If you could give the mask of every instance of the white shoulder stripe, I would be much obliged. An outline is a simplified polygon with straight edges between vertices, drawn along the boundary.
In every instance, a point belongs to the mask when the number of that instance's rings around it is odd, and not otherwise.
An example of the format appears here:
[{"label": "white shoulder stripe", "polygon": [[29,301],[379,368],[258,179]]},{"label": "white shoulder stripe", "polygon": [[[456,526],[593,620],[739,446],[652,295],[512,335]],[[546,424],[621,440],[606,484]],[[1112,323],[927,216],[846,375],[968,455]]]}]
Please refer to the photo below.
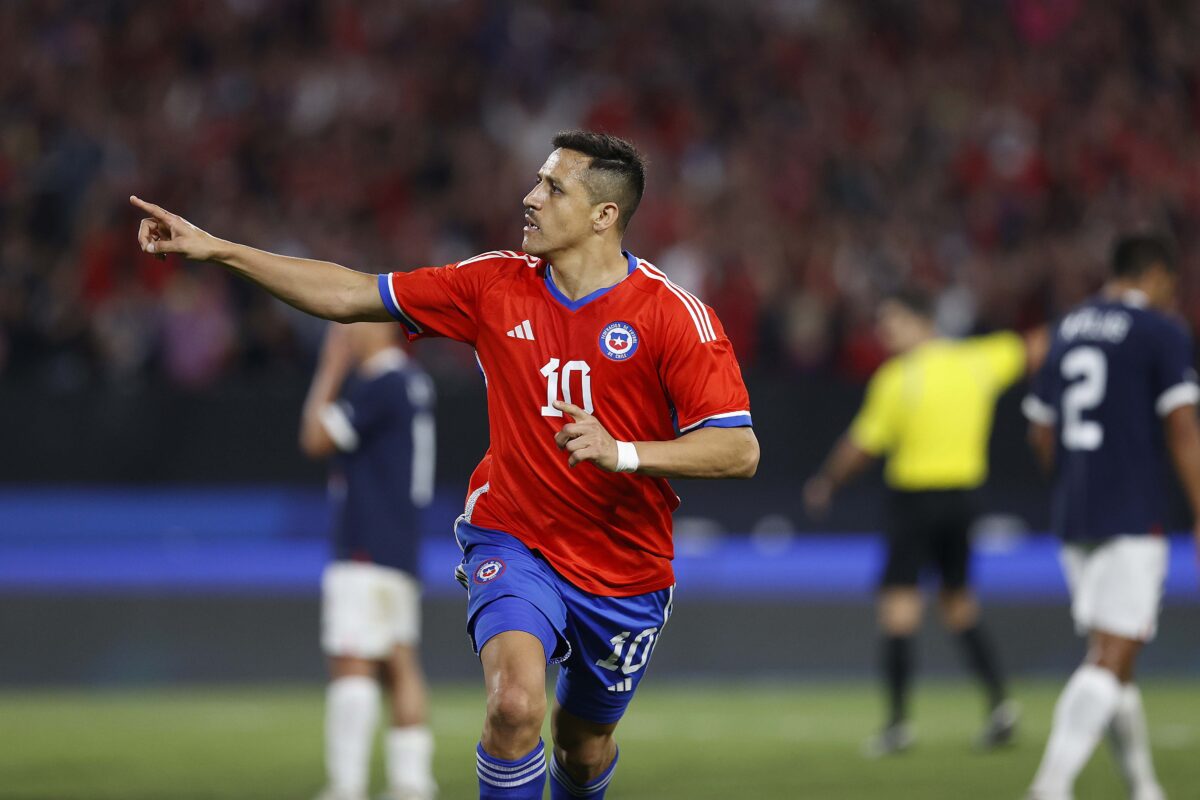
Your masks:
[{"label": "white shoulder stripe", "polygon": [[674,288],[680,292],[694,304],[701,316],[704,325],[711,340],[715,340],[716,336],[711,322],[711,318],[706,304],[696,296],[685,289],[670,281],[669,277],[661,270],[648,262],[642,261],[649,270],[669,283]]},{"label": "white shoulder stripe", "polygon": [[712,330],[706,310],[698,299],[671,283],[666,277],[649,268],[645,262],[638,261],[638,269],[649,278],[660,282],[683,303],[697,329],[701,342],[713,341],[716,337]]},{"label": "white shoulder stripe", "polygon": [[514,259],[523,260],[528,268],[535,268],[541,262],[538,257],[507,250],[499,250],[495,251],[490,251],[473,256],[457,263],[454,268],[458,268],[486,260],[499,258],[504,259]]},{"label": "white shoulder stripe", "polygon": [[458,268],[481,261],[496,258],[511,258],[516,257],[511,252],[505,251],[488,251],[459,262],[455,267]]},{"label": "white shoulder stripe", "polygon": [[643,260],[639,261],[652,273],[664,281],[672,288],[682,294],[685,299],[691,302],[696,309],[700,317],[702,325],[707,332],[708,340],[715,340],[716,338],[707,307],[700,299],[686,290],[670,281],[669,277],[655,266]]}]

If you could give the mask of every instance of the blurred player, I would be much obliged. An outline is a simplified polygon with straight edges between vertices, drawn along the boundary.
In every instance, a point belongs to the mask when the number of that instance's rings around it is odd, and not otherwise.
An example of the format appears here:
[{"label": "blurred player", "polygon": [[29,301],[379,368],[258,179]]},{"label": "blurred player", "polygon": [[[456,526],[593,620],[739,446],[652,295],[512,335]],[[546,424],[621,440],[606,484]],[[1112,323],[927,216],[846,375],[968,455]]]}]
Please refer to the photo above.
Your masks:
[{"label": "blurred player", "polygon": [[1052,731],[1029,796],[1038,800],[1070,799],[1075,780],[1106,729],[1134,800],[1158,800],[1164,796],[1154,772],[1141,696],[1133,680],[1136,655],[1155,635],[1169,547],[1163,534],[1167,511],[1166,451],[1170,453],[1196,520],[1200,520],[1200,435],[1195,406],[1200,397],[1189,334],[1163,312],[1172,307],[1177,273],[1170,247],[1158,238],[1137,236],[1123,239],[1114,248],[1111,278],[1100,295],[1066,315],[1056,328],[1049,356],[1024,404],[1035,452],[1054,477],[1053,526],[1063,540],[1062,561],[1072,597],[1072,615],[1078,630],[1090,639],[1086,659],[1069,679],[1055,708]]},{"label": "blurred player", "polygon": [[476,760],[480,798],[541,798],[548,768],[540,733],[546,712],[546,664],[561,664],[551,722],[555,746],[549,762],[552,798],[603,798],[618,761],[613,733],[637,687],[670,611],[673,588],[671,514],[679,502],[665,478],[751,477],[757,468],[759,447],[750,424],[749,401],[730,342],[712,311],[648,263],[621,249],[621,239],[644,191],[644,159],[631,145],[617,137],[577,131],[561,133],[524,201],[523,252],[493,251],[444,267],[370,276],[324,262],[278,256],[216,239],[157,206],[131,199],[151,216],[142,221],[138,239],[146,251],[220,262],[305,311],[334,320],[402,320],[412,337],[445,336],[472,344],[487,380],[490,446],[455,532],[464,550],[461,575],[469,590],[468,629],[482,663],[488,704]]},{"label": "blurred player", "polygon": [[956,341],[937,336],[930,299],[918,291],[901,291],[881,303],[878,315],[879,337],[894,356],[872,377],[860,412],[818,473],[805,484],[805,502],[811,514],[824,515],[835,491],[880,457],[886,457],[885,481],[890,489],[886,561],[879,584],[878,617],[883,634],[883,666],[890,711],[884,730],[867,742],[865,753],[874,757],[904,751],[914,739],[907,721],[912,667],[912,638],[920,624],[923,604],[919,583],[923,566],[934,565],[941,577],[940,609],[943,625],[956,636],[970,668],[986,689],[990,715],[978,743],[987,748],[1008,742],[1018,721],[1015,705],[1008,701],[1003,678],[992,648],[981,627],[979,605],[969,583],[969,529],[975,514],[975,491],[986,479],[988,441],[997,397],[1023,374],[1027,361],[1027,342],[1010,331]]},{"label": "blurred player", "polygon": [[329,658],[332,679],[327,692],[325,743],[328,786],[320,800],[365,800],[369,779],[370,758],[380,702],[380,675],[390,687],[392,725],[385,738],[385,759],[389,785],[388,800],[432,800],[435,794],[432,766],[433,738],[426,724],[427,702],[425,682],[417,652],[420,625],[418,509],[430,502],[433,485],[434,447],[433,384],[423,370],[408,358],[398,343],[399,325],[360,324],[330,327],[303,412],[300,440],[304,452],[315,459],[334,456],[329,489],[335,504],[333,560],[322,579],[322,645]]}]

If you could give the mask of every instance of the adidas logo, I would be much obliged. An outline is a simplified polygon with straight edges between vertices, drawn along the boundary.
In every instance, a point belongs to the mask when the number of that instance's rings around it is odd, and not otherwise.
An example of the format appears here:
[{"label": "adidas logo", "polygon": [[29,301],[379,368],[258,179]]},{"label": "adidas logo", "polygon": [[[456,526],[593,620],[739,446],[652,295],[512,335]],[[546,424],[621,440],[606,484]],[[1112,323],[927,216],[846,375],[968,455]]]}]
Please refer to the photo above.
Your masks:
[{"label": "adidas logo", "polygon": [[534,340],[534,337],[530,321],[526,319],[511,330],[507,331],[507,336],[519,339]]},{"label": "adidas logo", "polygon": [[612,692],[627,692],[632,690],[632,679],[628,677],[622,681],[607,687],[607,691]]}]

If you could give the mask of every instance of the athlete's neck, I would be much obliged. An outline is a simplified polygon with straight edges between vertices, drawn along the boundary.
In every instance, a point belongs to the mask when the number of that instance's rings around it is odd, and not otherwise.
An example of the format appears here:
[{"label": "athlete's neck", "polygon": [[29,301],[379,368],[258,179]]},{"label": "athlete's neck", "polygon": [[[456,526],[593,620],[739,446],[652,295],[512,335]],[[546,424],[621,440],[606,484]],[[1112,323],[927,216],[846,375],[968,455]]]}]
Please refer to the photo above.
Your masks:
[{"label": "athlete's neck", "polygon": [[1111,280],[1103,287],[1102,293],[1105,298],[1111,300],[1130,302],[1130,304],[1140,307],[1149,306],[1149,297],[1147,291],[1140,286],[1136,281],[1118,280]]},{"label": "athlete's neck", "polygon": [[577,300],[601,289],[615,285],[625,278],[629,271],[628,261],[618,245],[615,250],[609,248],[596,252],[581,249],[558,252],[546,258],[552,268],[555,286],[570,300]]}]

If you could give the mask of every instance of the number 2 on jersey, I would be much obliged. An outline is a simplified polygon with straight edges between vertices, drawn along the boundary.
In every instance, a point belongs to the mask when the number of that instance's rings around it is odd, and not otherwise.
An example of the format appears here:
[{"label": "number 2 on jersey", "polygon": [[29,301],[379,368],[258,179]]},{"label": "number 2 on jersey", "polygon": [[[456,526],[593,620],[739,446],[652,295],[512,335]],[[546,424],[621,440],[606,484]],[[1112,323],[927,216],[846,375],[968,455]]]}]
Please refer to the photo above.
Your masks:
[{"label": "number 2 on jersey", "polygon": [[[540,370],[541,374],[547,378],[547,402],[541,409],[541,415],[549,417],[564,417],[563,412],[553,407],[553,403],[561,398],[565,402],[579,405],[589,414],[594,412],[591,389],[590,367],[585,361],[579,360],[567,361],[559,373],[560,359],[552,358]],[[572,374],[578,373],[581,386],[582,401],[575,404],[571,389]]]},{"label": "number 2 on jersey", "polygon": [[1104,441],[1104,428],[1099,422],[1083,419],[1083,412],[1097,407],[1104,401],[1107,385],[1107,360],[1103,351],[1094,347],[1078,347],[1068,352],[1061,361],[1061,374],[1066,381],[1073,381],[1064,391],[1062,397],[1063,420],[1061,437],[1065,449],[1090,451],[1098,449]]}]

